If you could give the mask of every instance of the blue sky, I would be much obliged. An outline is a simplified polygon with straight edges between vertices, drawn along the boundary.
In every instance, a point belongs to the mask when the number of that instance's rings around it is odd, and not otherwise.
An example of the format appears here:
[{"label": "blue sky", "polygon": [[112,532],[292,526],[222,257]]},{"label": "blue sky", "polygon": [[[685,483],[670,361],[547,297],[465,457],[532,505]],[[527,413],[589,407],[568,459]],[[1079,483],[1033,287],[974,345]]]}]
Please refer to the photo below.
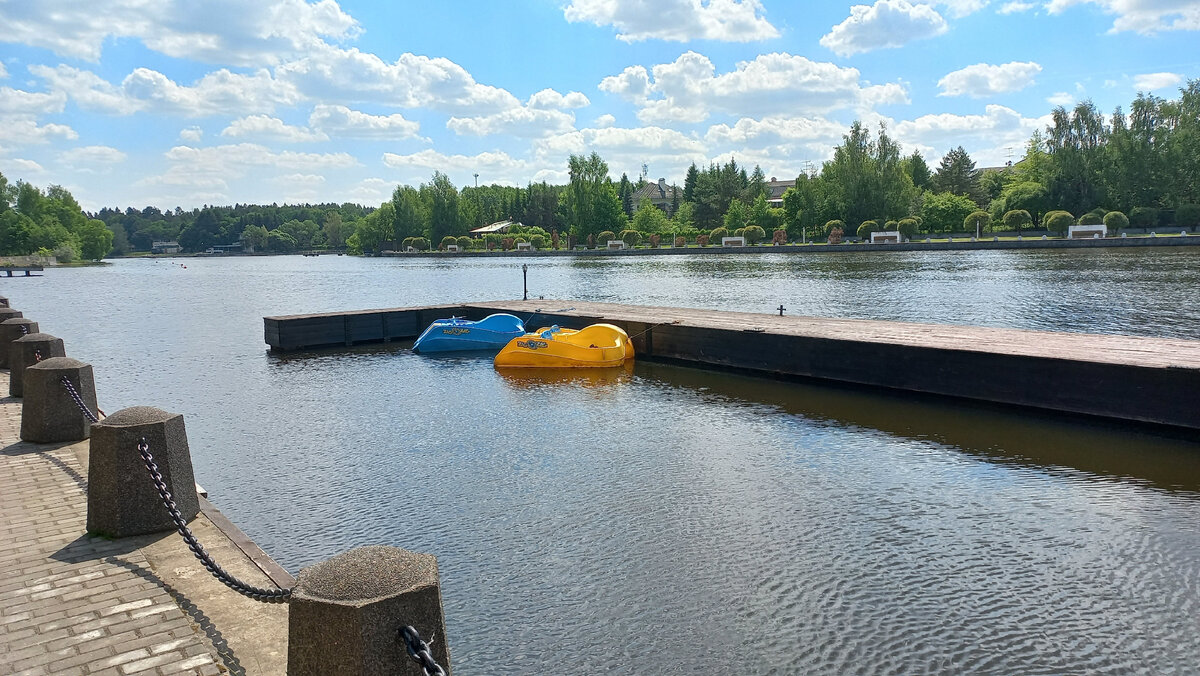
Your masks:
[{"label": "blue sky", "polygon": [[0,171],[11,180],[64,185],[87,207],[194,207],[206,204],[350,201],[377,206],[398,183],[419,184],[441,169],[458,185],[498,183],[565,182],[568,155],[595,151],[607,160],[614,178],[623,172],[681,182],[688,164],[735,159],[783,179],[820,166],[854,120],[885,125],[906,152],[919,151],[934,165],[952,146],[963,145],[981,167],[1019,158],[1032,131],[1045,126],[1052,107],[1090,99],[1105,113],[1129,103],[1139,90],[1172,99],[1188,79],[1200,77],[1200,0],[953,0],[931,3],[885,0],[867,4],[757,0],[522,0],[443,3],[276,0],[99,0],[95,2],[0,0]]}]

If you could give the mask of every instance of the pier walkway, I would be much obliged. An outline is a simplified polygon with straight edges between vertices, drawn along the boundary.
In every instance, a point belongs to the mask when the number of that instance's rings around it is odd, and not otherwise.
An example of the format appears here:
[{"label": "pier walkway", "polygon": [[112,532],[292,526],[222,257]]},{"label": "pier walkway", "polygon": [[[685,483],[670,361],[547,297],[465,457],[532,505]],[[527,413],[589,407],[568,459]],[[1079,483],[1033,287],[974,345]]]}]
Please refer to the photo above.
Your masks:
[{"label": "pier walkway", "polygon": [[[129,676],[135,674],[285,674],[286,668],[287,605],[267,605],[248,600],[214,581],[193,557],[175,532],[111,540],[85,534],[88,441],[69,444],[36,444],[20,441],[21,400],[5,396],[0,401],[0,675],[68,674]],[[190,524],[196,535],[224,568],[253,584],[272,587],[273,583],[235,541],[245,538],[204,500],[205,511]],[[0,390],[8,392],[8,371],[0,371]],[[280,568],[273,577],[287,575]]]}]

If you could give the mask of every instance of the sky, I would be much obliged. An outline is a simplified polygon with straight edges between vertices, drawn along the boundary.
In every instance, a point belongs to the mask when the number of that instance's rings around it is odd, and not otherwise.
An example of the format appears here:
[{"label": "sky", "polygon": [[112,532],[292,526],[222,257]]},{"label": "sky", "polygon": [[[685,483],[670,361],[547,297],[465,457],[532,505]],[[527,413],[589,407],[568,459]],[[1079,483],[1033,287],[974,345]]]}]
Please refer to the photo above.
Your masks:
[{"label": "sky", "polygon": [[294,0],[0,0],[0,170],[8,179],[69,188],[85,209],[286,203],[352,202],[377,206],[400,184],[419,185],[441,170],[457,185],[566,183],[569,155],[598,152],[615,180],[623,173],[681,184],[688,165],[735,160],[783,180],[820,168],[855,120],[886,129],[906,152],[920,152],[934,168],[947,151],[961,144],[981,168],[1019,160],[1032,131],[1045,127],[1053,107],[1090,99],[1106,115],[1141,92],[1174,99],[1187,80],[1200,77],[1200,0],[951,0],[931,3],[879,0],[872,4],[759,0],[464,0],[453,2]]}]

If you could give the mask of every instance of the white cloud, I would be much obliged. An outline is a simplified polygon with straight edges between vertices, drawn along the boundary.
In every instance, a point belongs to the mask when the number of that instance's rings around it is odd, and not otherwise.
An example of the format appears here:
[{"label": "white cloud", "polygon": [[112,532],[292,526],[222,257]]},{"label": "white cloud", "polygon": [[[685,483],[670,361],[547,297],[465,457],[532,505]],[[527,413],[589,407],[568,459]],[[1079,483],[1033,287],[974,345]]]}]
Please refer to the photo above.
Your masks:
[{"label": "white cloud", "polygon": [[743,117],[733,125],[719,124],[710,127],[704,137],[708,143],[752,147],[765,147],[769,145],[818,140],[828,142],[830,146],[836,145],[846,130],[845,124],[820,117],[770,117],[759,120]]},{"label": "white cloud", "polygon": [[379,178],[369,178],[362,181],[349,191],[345,199],[341,200],[364,204],[379,204],[389,199],[396,184],[394,181],[389,181]]},{"label": "white cloud", "polygon": [[1029,2],[1023,2],[1019,0],[1013,0],[1006,3],[996,12],[1005,15],[1017,13],[1022,13],[1030,10],[1036,7],[1036,4]]},{"label": "white cloud", "polygon": [[62,112],[65,107],[66,95],[61,92],[40,93],[13,89],[6,86],[0,88],[0,114],[37,115]]},{"label": "white cloud", "polygon": [[891,127],[895,139],[904,145],[932,154],[931,159],[938,159],[953,146],[962,145],[969,149],[978,167],[1002,164],[1010,148],[1019,153],[1034,130],[1044,128],[1049,121],[1049,116],[1028,119],[1006,106],[986,105],[984,115],[933,114],[899,122]]},{"label": "white cloud", "polygon": [[599,128],[605,128],[613,126],[615,124],[616,120],[615,116],[606,113],[597,117],[593,124],[594,127]]},{"label": "white cloud", "polygon": [[256,140],[273,140],[290,143],[299,143],[325,141],[330,138],[325,134],[301,127],[288,125],[279,119],[265,115],[254,115],[232,121],[220,134],[224,137],[250,137]]},{"label": "white cloud", "polygon": [[276,182],[285,184],[314,187],[327,182],[324,176],[317,174],[305,174],[295,173],[293,174],[283,175],[275,178]]},{"label": "white cloud", "polygon": [[958,18],[971,14],[982,9],[988,4],[988,0],[943,0],[938,3],[946,8],[948,14],[953,17]]},{"label": "white cloud", "polygon": [[457,134],[464,135],[483,136],[497,134],[505,134],[518,137],[531,138],[566,132],[574,128],[575,115],[557,110],[544,110],[521,107],[486,116],[461,118],[452,116],[445,125]]},{"label": "white cloud", "polygon": [[671,129],[651,126],[635,128],[611,128],[584,129],[540,140],[533,145],[534,166],[545,167],[566,167],[569,155],[596,152],[606,160],[613,176],[618,176],[622,173],[636,174],[643,163],[649,164],[652,172],[659,176],[680,176],[693,161],[702,164],[707,160],[707,148],[701,141]]},{"label": "white cloud", "polygon": [[540,91],[531,96],[526,105],[530,108],[547,110],[552,109],[559,109],[578,108],[587,106],[591,103],[588,98],[580,92],[570,92],[566,95],[561,94],[555,90],[548,88]]},{"label": "white cloud", "polygon": [[1135,89],[1139,91],[1149,92],[1165,88],[1177,86],[1183,79],[1182,75],[1166,72],[1160,72],[1156,73],[1151,73],[1135,75],[1133,79]]},{"label": "white cloud", "polygon": [[861,5],[852,5],[850,16],[820,39],[820,44],[842,57],[883,48],[899,47],[918,40],[932,37],[945,33],[948,29],[947,23],[939,13],[927,4],[914,5],[905,0],[878,0],[873,6]]},{"label": "white cloud", "polygon": [[599,26],[612,26],[618,30],[617,38],[627,43],[652,39],[682,42],[702,39],[735,42],[748,42],[779,37],[779,31],[761,15],[765,12],[759,0],[572,0],[564,9],[564,16],[570,22],[589,22]]},{"label": "white cloud", "polygon": [[952,96],[967,95],[973,98],[983,98],[998,94],[1018,91],[1032,85],[1037,74],[1042,71],[1042,67],[1034,62],[1012,62],[1001,65],[975,64],[949,73],[938,81],[938,85],[942,90],[938,96]]},{"label": "white cloud", "polygon": [[66,93],[83,107],[113,114],[125,115],[141,111],[151,111],[192,117],[234,113],[271,112],[279,105],[290,105],[298,102],[298,96],[289,86],[275,80],[267,70],[262,69],[250,75],[233,73],[226,69],[210,72],[190,86],[179,85],[161,73],[147,68],[136,68],[117,86],[90,72],[63,65],[52,68],[40,64],[29,68],[30,72],[43,79],[51,90]]},{"label": "white cloud", "polygon": [[1071,106],[1075,101],[1075,97],[1067,92],[1057,92],[1046,98],[1046,101],[1053,106]]},{"label": "white cloud", "polygon": [[303,0],[276,0],[268,3],[257,0],[217,0],[202,3],[183,0],[100,0],[84,4],[68,0],[39,0],[35,2],[8,2],[0,16],[0,40],[50,49],[61,56],[98,61],[106,39],[136,38],[150,49],[174,57],[206,62],[250,66],[279,63],[291,55],[300,54],[326,37],[336,40],[352,38],[361,32],[358,23],[331,0],[310,3]]},{"label": "white cloud", "polygon": [[185,141],[195,143],[199,143],[203,137],[203,130],[197,126],[190,126],[183,129],[179,132],[179,139]]},{"label": "white cloud", "polygon": [[308,118],[310,127],[336,138],[398,140],[417,138],[420,126],[418,122],[407,120],[401,114],[381,115],[373,115],[339,105],[317,104]]},{"label": "white cloud", "polygon": [[8,77],[8,72],[3,62],[0,60],[0,79],[4,79]]},{"label": "white cloud", "polygon": [[619,75],[605,77],[598,86],[600,90],[616,95],[626,100],[640,104],[646,100],[652,91],[652,87],[649,74],[644,66],[637,65],[628,67]]},{"label": "white cloud", "polygon": [[[734,71],[717,75],[712,61],[697,52],[686,52],[674,62],[653,66],[653,83],[647,78],[645,89],[648,98],[642,101],[638,116],[644,122],[694,123],[704,121],[712,111],[755,117],[820,113],[849,108],[864,110],[883,104],[908,102],[907,93],[901,84],[871,85],[863,82],[857,69],[840,67],[831,63],[811,61],[805,57],[781,53],[763,54],[751,61],[738,63]],[[601,84],[601,88],[630,98],[628,83],[639,83],[646,70],[639,66],[626,69],[618,79],[606,78]]]},{"label": "white cloud", "polygon": [[1200,30],[1200,0],[1050,0],[1046,7],[1051,14],[1058,14],[1075,5],[1094,4],[1106,13],[1116,15],[1110,31],[1114,33],[1128,31],[1146,34],[1172,30]]},{"label": "white cloud", "polygon": [[117,164],[125,160],[127,156],[124,152],[109,146],[94,145],[74,148],[60,153],[58,158],[65,163],[74,166],[88,165],[88,166]]},{"label": "white cloud", "polygon": [[48,143],[52,140],[57,139],[73,140],[78,138],[78,133],[66,125],[51,123],[39,125],[33,117],[25,116],[0,116],[0,151],[22,146]]},{"label": "white cloud", "polygon": [[290,151],[274,152],[260,144],[241,143],[201,148],[177,145],[164,154],[170,166],[164,173],[140,180],[137,185],[185,186],[193,189],[212,190],[226,190],[229,181],[243,178],[253,170],[256,177],[261,177],[265,170],[275,169],[289,172],[342,169],[358,166],[358,161],[347,153],[305,153]]},{"label": "white cloud", "polygon": [[11,170],[9,170],[10,179],[14,173],[19,173],[22,175],[41,174],[45,172],[44,168],[38,163],[27,159],[15,158],[13,159],[3,160],[6,165],[16,168],[17,172]]},{"label": "white cloud", "polygon": [[427,179],[431,171],[437,170],[447,174],[458,185],[467,185],[475,172],[485,177],[485,182],[515,185],[522,184],[527,180],[531,166],[526,160],[516,159],[503,152],[484,152],[474,156],[462,155],[448,155],[432,150],[424,150],[413,154],[405,155],[385,153],[382,158],[385,165],[401,172],[401,179],[414,183]]}]

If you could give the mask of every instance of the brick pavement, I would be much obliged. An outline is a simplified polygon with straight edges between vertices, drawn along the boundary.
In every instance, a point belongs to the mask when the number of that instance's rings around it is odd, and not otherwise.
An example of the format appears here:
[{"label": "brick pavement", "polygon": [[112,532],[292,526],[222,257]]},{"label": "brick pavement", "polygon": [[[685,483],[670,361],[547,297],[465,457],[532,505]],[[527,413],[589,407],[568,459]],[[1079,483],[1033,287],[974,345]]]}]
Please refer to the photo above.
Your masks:
[{"label": "brick pavement", "polygon": [[[128,676],[135,674],[200,674],[247,673],[207,614],[188,595],[168,572],[156,572],[146,553],[174,545],[165,539],[179,537],[170,533],[112,540],[86,535],[86,471],[79,458],[86,455],[87,441],[76,444],[33,444],[19,441],[21,401],[7,397],[0,399],[0,675],[74,674]],[[7,372],[0,371],[0,391],[7,391]]]}]

